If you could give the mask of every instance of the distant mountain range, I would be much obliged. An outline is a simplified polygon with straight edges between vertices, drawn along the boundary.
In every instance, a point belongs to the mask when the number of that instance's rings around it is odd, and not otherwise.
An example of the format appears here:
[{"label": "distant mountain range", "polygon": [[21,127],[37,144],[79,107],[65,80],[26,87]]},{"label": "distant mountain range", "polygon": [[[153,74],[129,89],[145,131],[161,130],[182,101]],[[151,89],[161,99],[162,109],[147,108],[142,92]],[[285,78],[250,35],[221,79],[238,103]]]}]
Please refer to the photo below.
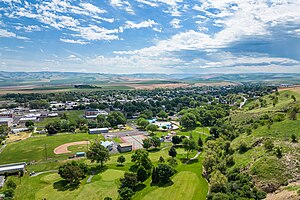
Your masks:
[{"label": "distant mountain range", "polygon": [[114,74],[92,73],[64,72],[8,72],[0,71],[0,87],[31,85],[61,85],[84,84],[110,84],[115,83],[119,84],[126,83],[145,83],[156,80],[163,83],[166,82],[182,82],[186,83],[209,82],[224,82],[222,81],[243,83],[244,82],[258,82],[274,84],[300,84],[300,73],[295,74],[289,73],[259,73],[237,74],[153,74]]}]

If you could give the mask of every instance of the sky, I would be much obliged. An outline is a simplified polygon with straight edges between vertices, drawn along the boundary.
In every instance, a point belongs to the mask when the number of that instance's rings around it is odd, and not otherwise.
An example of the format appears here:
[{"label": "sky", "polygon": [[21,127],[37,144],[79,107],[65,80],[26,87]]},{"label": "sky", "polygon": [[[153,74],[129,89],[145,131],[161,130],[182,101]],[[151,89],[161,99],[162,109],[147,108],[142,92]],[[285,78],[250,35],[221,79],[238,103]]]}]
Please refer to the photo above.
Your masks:
[{"label": "sky", "polygon": [[257,72],[300,73],[300,0],[148,0],[13,0],[0,0],[0,71],[54,71],[114,73],[118,74],[129,73],[193,73],[197,74],[206,73],[252,73]]}]

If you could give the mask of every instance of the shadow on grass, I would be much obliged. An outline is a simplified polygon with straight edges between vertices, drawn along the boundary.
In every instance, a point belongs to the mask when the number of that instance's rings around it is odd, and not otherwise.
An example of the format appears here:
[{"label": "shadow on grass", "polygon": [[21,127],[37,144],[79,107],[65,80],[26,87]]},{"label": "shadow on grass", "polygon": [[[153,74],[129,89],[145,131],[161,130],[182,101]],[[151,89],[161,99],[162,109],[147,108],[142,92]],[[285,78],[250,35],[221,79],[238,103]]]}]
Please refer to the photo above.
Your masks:
[{"label": "shadow on grass", "polygon": [[65,180],[61,180],[59,181],[58,181],[54,183],[53,184],[53,188],[59,191],[68,191],[66,190],[72,191],[78,189],[80,184],[70,184]]},{"label": "shadow on grass", "polygon": [[198,158],[196,159],[191,160],[190,158],[180,158],[181,163],[186,164],[193,164],[199,162]]},{"label": "shadow on grass", "polygon": [[166,187],[172,186],[174,184],[170,179],[170,181],[166,183],[163,183],[159,182],[161,183],[156,183],[156,184],[151,182],[150,186]]},{"label": "shadow on grass", "polygon": [[135,187],[135,191],[139,191],[143,190],[146,186],[145,184],[141,183],[140,183]]},{"label": "shadow on grass", "polygon": [[124,167],[124,164],[118,164],[115,166],[120,167]]},{"label": "shadow on grass", "polygon": [[150,153],[154,153],[160,151],[160,149],[156,148],[152,148],[154,149],[149,149],[148,152]]},{"label": "shadow on grass", "polygon": [[98,166],[93,166],[88,170],[87,175],[93,175],[101,173],[107,170],[108,169],[107,166],[103,166],[97,165]]}]

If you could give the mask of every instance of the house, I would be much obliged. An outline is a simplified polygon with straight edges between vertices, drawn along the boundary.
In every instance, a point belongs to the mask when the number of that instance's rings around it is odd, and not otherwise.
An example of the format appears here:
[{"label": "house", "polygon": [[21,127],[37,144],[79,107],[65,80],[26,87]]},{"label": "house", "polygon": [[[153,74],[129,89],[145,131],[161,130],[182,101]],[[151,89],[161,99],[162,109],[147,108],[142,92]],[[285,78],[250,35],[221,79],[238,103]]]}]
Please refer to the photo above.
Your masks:
[{"label": "house", "polygon": [[22,117],[21,119],[20,117],[19,123],[26,123],[27,121],[31,121],[36,122],[37,121],[37,117]]},{"label": "house", "polygon": [[11,111],[3,111],[5,112],[1,112],[0,115],[1,118],[14,118],[15,116],[15,114]]},{"label": "house", "polygon": [[15,133],[23,132],[28,130],[28,128],[14,128],[16,129],[12,129],[12,133],[17,134]]},{"label": "house", "polygon": [[20,163],[16,163],[3,165],[0,165],[0,174],[9,173],[21,172],[25,172],[26,163],[24,162]]},{"label": "house", "polygon": [[0,176],[0,187],[1,189],[4,185],[5,181],[5,176]]},{"label": "house", "polygon": [[109,129],[107,128],[92,128],[94,129],[89,129],[89,134],[95,134],[108,133]]},{"label": "house", "polygon": [[8,127],[11,127],[13,124],[13,118],[0,118],[0,125],[4,125]]},{"label": "house", "polygon": [[114,143],[110,141],[101,141],[101,145],[108,149],[110,152],[113,148],[113,145]]},{"label": "house", "polygon": [[105,116],[109,114],[106,112],[107,111],[96,109],[87,109],[85,112],[85,118],[88,119],[96,119],[98,115],[103,115]]},{"label": "house", "polygon": [[51,117],[58,117],[59,116],[58,113],[50,113],[46,116]]},{"label": "house", "polygon": [[119,152],[123,153],[124,152],[128,152],[132,151],[132,144],[128,143],[123,143],[119,144],[117,148]]}]

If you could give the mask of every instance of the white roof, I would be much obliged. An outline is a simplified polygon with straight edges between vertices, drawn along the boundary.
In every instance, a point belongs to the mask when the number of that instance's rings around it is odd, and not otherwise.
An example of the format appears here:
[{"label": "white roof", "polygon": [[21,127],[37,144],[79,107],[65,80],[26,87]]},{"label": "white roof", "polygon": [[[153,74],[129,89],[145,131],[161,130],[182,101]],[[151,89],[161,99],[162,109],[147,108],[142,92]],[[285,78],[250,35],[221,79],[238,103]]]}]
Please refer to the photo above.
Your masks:
[{"label": "white roof", "polygon": [[1,165],[0,168],[0,172],[10,171],[17,170],[23,170],[25,166],[25,163],[21,163],[23,164],[8,165]]},{"label": "white roof", "polygon": [[107,147],[113,145],[113,142],[109,141],[101,141],[101,145],[105,147]]},{"label": "white roof", "polygon": [[93,129],[89,129],[89,131],[95,131],[108,130],[108,128],[91,128]]},{"label": "white roof", "polygon": [[14,120],[11,118],[0,118],[0,122],[8,122]]}]

